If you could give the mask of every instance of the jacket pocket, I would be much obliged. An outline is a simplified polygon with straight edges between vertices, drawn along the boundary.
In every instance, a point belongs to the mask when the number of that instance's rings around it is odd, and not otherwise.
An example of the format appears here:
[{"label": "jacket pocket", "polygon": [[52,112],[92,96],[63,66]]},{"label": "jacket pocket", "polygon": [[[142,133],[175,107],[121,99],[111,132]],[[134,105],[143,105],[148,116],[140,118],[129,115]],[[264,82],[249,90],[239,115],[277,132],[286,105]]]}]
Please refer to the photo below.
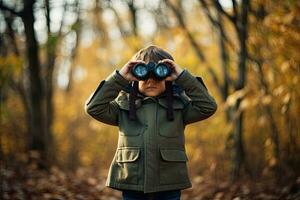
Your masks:
[{"label": "jacket pocket", "polygon": [[162,149],[161,147],[160,152],[161,156],[160,165],[160,184],[174,184],[185,183],[189,181],[187,166],[186,162],[188,161],[187,155],[186,154],[184,150],[176,149]]},{"label": "jacket pocket", "polygon": [[117,151],[115,161],[115,168],[114,172],[115,172],[114,176],[116,180],[114,180],[118,183],[127,184],[138,184],[138,170],[139,168],[138,159],[140,156],[140,151],[139,147],[122,147],[117,149]]}]

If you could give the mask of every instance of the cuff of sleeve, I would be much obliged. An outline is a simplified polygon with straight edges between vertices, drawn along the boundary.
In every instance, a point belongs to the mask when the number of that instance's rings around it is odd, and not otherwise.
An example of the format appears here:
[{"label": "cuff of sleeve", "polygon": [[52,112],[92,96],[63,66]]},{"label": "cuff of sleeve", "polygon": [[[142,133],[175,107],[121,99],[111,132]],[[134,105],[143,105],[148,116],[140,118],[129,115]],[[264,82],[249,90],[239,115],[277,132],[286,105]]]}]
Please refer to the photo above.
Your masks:
[{"label": "cuff of sleeve", "polygon": [[185,71],[185,69],[182,70],[182,71],[175,80],[175,82],[180,78]]},{"label": "cuff of sleeve", "polygon": [[125,80],[125,81],[130,82],[122,76],[119,71],[120,70],[115,70],[117,75],[118,76]]},{"label": "cuff of sleeve", "polygon": [[131,81],[126,80],[119,72],[118,70],[114,70],[113,73],[110,74],[106,79],[107,83],[108,82],[114,81],[119,87],[120,85],[120,89],[123,89],[127,87],[130,82]]}]

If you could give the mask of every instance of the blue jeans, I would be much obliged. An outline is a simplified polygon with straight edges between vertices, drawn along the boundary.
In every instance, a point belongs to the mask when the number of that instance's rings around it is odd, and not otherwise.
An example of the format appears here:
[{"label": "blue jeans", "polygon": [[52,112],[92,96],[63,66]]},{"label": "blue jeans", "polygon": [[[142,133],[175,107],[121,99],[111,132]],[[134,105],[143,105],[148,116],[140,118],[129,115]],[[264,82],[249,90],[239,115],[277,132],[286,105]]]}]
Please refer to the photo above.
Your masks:
[{"label": "blue jeans", "polygon": [[181,190],[177,190],[165,191],[150,193],[144,193],[140,191],[126,190],[122,190],[123,200],[180,200],[181,192]]}]

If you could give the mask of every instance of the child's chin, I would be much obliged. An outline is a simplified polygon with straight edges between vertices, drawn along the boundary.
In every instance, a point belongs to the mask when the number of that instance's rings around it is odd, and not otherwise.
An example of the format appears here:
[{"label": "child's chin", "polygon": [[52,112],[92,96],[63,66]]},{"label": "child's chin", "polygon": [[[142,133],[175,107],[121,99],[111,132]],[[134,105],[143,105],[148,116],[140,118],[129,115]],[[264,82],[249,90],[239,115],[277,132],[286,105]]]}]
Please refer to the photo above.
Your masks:
[{"label": "child's chin", "polygon": [[149,97],[154,97],[159,95],[159,93],[155,91],[149,91],[144,94]]}]

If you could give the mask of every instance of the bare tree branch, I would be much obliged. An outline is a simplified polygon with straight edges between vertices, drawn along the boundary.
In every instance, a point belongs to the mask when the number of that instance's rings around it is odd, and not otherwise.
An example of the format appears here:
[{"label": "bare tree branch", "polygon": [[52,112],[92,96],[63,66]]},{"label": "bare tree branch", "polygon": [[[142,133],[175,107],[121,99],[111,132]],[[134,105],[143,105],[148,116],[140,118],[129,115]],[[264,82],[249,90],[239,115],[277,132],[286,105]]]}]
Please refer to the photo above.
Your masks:
[{"label": "bare tree branch", "polygon": [[16,56],[19,56],[20,54],[19,49],[17,44],[16,39],[15,31],[13,30],[12,23],[14,19],[14,15],[10,13],[6,13],[5,15],[4,13],[4,20],[6,23],[7,28],[6,29],[7,34],[10,39],[11,42],[7,42],[11,44],[13,51]]},{"label": "bare tree branch", "polygon": [[51,33],[51,31],[50,22],[51,24],[50,19],[50,9],[49,0],[45,0],[45,10],[46,22],[47,26],[48,38]]},{"label": "bare tree branch", "polygon": [[73,81],[74,67],[75,63],[74,61],[76,57],[77,56],[79,43],[81,30],[81,14],[80,10],[79,1],[78,0],[76,1],[78,12],[77,10],[78,14],[76,20],[74,24],[76,24],[77,28],[74,30],[76,34],[76,38],[74,47],[72,49],[70,57],[71,63],[70,69],[69,72],[69,79],[68,84],[66,90],[67,92],[71,91],[72,85],[73,85]]},{"label": "bare tree branch", "polygon": [[218,78],[215,71],[213,69],[208,62],[202,51],[198,45],[195,39],[192,35],[188,30],[182,15],[180,11],[168,0],[165,0],[165,2],[171,9],[175,15],[178,21],[180,26],[187,36],[196,53],[197,56],[201,61],[206,63],[208,71],[210,74],[215,84],[220,91],[221,93],[222,91],[222,87],[219,82]]},{"label": "bare tree branch", "polygon": [[234,17],[235,15],[237,19],[238,13],[239,15],[238,11],[237,4],[236,0],[232,0],[232,4],[234,13]]},{"label": "bare tree branch", "polygon": [[229,14],[229,13],[225,11],[221,4],[220,4],[218,0],[214,0],[214,3],[217,9],[225,16],[234,24],[236,24],[236,16],[233,16]]},{"label": "bare tree branch", "polygon": [[158,28],[163,29],[165,29],[169,27],[170,26],[170,22],[168,16],[167,18],[165,11],[164,13],[165,7],[165,5],[162,0],[161,2],[160,0],[159,5],[157,9],[152,9],[146,8],[148,11],[153,13],[156,23],[158,27]]},{"label": "bare tree branch", "polygon": [[7,11],[17,16],[21,17],[22,13],[22,11],[17,11],[12,8],[9,7],[3,4],[2,0],[0,2],[0,10]]},{"label": "bare tree branch", "polygon": [[136,15],[137,10],[134,4],[134,0],[127,0],[127,4],[131,15],[131,20],[133,33],[136,37],[138,33],[137,32],[137,13]]},{"label": "bare tree branch", "polygon": [[95,16],[94,24],[95,22],[95,27],[100,36],[103,46],[108,47],[109,45],[109,34],[105,23],[104,22],[103,15],[102,17],[104,10],[103,1],[101,0],[96,0],[95,5],[94,9],[93,7],[94,18]]},{"label": "bare tree branch", "polygon": [[203,9],[204,12],[207,17],[211,23],[214,27],[215,28],[219,29],[223,38],[233,50],[236,50],[236,48],[232,41],[230,41],[229,37],[227,35],[225,30],[224,29],[223,25],[220,24],[218,19],[217,21],[213,16],[206,1],[204,0],[199,0],[199,3],[202,5]]},{"label": "bare tree branch", "polygon": [[[270,125],[271,130],[270,132],[270,136],[274,143],[273,152],[276,158],[276,159],[280,160],[280,144],[279,133],[279,129],[277,125],[278,124],[275,119],[271,106],[268,103],[267,105],[263,105],[263,108],[269,120],[268,121]],[[253,56],[248,55],[248,59],[254,63],[257,66],[258,70],[258,77],[260,82],[259,83],[262,88],[264,92],[264,95],[272,95],[271,91],[270,90],[263,71],[263,59],[258,57],[259,58],[256,58]]]},{"label": "bare tree branch", "polygon": [[123,37],[126,37],[128,34],[126,30],[124,28],[123,23],[121,19],[121,18],[116,10],[113,6],[109,5],[109,9],[111,9],[115,15],[117,22],[118,27],[119,27],[120,32]]}]

